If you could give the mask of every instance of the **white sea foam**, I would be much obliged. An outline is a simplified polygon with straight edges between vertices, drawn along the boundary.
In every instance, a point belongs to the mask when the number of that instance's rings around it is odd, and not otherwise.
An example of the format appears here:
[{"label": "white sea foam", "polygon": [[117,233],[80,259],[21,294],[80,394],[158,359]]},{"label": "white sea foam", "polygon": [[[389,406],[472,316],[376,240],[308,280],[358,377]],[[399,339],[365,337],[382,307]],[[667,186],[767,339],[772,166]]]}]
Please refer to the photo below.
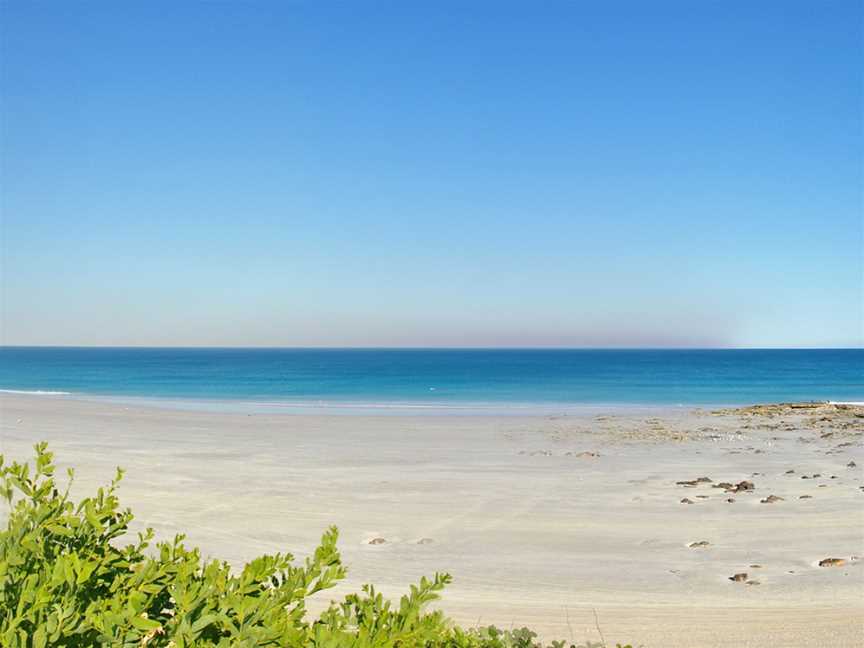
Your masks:
[{"label": "white sea foam", "polygon": [[0,393],[22,394],[35,395],[71,395],[71,392],[63,391],[39,390],[24,390],[4,389],[0,389]]}]

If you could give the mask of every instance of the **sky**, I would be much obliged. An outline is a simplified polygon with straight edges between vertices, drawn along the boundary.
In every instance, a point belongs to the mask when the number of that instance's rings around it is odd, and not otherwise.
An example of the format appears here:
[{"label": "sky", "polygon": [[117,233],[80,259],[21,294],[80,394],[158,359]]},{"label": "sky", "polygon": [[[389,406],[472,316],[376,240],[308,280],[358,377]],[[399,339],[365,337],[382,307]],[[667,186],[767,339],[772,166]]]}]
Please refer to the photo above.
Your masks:
[{"label": "sky", "polygon": [[356,346],[860,347],[864,342],[862,55],[863,2],[730,1],[438,2],[100,2],[40,3],[7,0],[0,5],[0,274],[0,345]]}]

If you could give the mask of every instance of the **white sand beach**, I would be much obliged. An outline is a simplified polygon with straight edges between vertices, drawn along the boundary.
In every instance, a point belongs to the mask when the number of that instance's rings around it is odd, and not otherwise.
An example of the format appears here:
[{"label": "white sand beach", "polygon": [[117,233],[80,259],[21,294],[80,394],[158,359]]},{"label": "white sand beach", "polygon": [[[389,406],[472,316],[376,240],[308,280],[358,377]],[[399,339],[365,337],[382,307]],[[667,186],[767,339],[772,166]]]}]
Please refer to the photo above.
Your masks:
[{"label": "white sand beach", "polygon": [[[1,394],[0,401],[0,449],[7,459],[29,459],[33,442],[48,440],[60,464],[77,468],[77,495],[111,478],[116,465],[127,469],[120,499],[163,538],[185,531],[189,542],[238,565],[262,552],[289,551],[302,558],[329,524],[337,525],[349,577],[344,586],[324,593],[322,603],[370,581],[395,598],[423,575],[446,570],[455,577],[439,605],[458,623],[532,627],[546,639],[617,642],[660,648],[730,646],[839,647],[864,645],[864,539],[864,419],[861,408],[777,409],[714,415],[698,411],[636,412],[539,417],[437,416],[331,416],[183,411],[57,397]],[[755,487],[732,492],[716,485],[746,481]],[[842,566],[819,567],[824,558],[843,558]],[[690,487],[675,482],[709,478]],[[737,573],[748,574],[739,583],[729,579]]]}]

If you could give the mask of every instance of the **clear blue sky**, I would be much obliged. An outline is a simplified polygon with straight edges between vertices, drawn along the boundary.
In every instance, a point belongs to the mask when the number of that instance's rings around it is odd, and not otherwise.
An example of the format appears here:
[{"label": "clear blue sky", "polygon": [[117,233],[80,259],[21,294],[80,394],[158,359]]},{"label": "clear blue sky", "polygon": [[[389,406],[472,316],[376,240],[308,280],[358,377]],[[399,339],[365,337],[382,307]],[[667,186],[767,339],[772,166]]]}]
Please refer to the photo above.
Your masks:
[{"label": "clear blue sky", "polygon": [[636,1],[353,3],[278,2],[2,2],[2,344],[450,346],[860,346],[862,342],[862,2]]}]

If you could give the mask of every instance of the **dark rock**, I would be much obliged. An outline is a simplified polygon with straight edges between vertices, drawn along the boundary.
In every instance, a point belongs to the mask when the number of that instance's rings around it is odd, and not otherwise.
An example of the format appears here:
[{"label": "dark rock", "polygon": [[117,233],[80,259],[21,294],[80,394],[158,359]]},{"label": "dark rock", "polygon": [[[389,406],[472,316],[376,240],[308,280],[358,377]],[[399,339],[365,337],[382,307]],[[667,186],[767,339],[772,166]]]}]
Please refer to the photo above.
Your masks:
[{"label": "dark rock", "polygon": [[784,501],[784,498],[777,496],[773,495],[769,495],[768,497],[761,500],[759,501],[764,504],[769,504],[781,501]]},{"label": "dark rock", "polygon": [[843,566],[847,563],[845,559],[837,558],[826,558],[818,562],[820,567],[836,567]]},{"label": "dark rock", "polygon": [[727,482],[721,482],[718,484],[714,484],[713,487],[718,488],[723,488],[726,492],[735,493],[743,491],[751,491],[756,488],[752,481],[744,480],[736,484],[734,484]]}]

